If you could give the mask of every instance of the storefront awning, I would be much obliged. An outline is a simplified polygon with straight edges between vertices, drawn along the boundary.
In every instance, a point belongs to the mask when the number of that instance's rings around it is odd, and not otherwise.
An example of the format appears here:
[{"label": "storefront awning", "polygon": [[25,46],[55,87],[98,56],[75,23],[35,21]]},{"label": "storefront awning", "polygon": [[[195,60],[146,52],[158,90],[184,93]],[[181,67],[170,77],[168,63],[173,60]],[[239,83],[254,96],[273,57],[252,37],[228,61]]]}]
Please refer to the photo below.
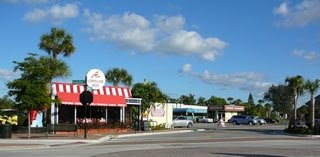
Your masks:
[{"label": "storefront awning", "polygon": [[[131,92],[129,88],[125,87],[118,87],[104,86],[104,87],[98,90],[94,90],[92,91],[93,97],[93,102],[89,105],[94,106],[127,106],[126,100],[124,99],[129,98],[131,98]],[[61,102],[62,104],[67,105],[82,105],[79,99],[81,93],[86,89],[85,85],[81,84],[56,83],[52,83],[52,94],[58,98]]]},{"label": "storefront awning", "polygon": [[207,113],[207,110],[203,109],[199,109],[185,108],[173,108],[173,112],[178,113]]}]

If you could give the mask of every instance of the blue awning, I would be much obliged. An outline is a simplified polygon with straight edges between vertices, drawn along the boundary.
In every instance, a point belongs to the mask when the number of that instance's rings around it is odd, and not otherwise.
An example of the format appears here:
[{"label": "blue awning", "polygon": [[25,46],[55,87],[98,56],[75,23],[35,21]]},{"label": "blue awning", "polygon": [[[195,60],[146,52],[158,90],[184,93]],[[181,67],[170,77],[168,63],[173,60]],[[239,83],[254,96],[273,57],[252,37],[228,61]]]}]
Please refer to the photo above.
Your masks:
[{"label": "blue awning", "polygon": [[199,109],[185,108],[175,108],[174,107],[173,112],[178,113],[207,113],[207,110],[205,109]]}]

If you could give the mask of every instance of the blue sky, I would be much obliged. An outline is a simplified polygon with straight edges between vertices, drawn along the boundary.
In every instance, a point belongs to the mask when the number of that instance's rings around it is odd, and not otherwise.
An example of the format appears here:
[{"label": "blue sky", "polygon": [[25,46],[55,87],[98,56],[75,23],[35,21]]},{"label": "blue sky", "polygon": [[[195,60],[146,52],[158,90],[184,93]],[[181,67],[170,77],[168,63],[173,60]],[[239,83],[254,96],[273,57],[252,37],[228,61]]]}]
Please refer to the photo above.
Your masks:
[{"label": "blue sky", "polygon": [[[41,35],[49,32],[51,27],[63,28],[74,37],[74,43],[77,49],[75,53],[70,58],[59,57],[69,64],[72,71],[72,77],[57,80],[68,83],[74,80],[84,79],[85,74],[92,68],[97,68],[104,71],[114,67],[126,68],[133,76],[134,83],[141,82],[145,79],[157,82],[162,91],[174,98],[190,93],[208,98],[213,95],[226,98],[231,96],[246,101],[250,92],[254,95],[255,100],[261,99],[262,94],[273,84],[283,83],[287,76],[299,75],[312,80],[319,78],[320,55],[319,51],[320,39],[319,23],[320,19],[320,0],[290,0],[286,1],[278,0],[258,1],[254,0],[236,1],[229,0],[177,1],[158,0],[154,1],[145,0],[135,1],[98,1],[88,0],[76,1],[46,0],[0,0],[0,18],[1,24],[0,35],[0,96],[5,95],[7,91],[5,83],[19,76],[12,72],[13,66],[12,61],[22,61],[29,51],[43,55],[47,54],[38,48]],[[301,101],[308,99],[307,93]]]}]

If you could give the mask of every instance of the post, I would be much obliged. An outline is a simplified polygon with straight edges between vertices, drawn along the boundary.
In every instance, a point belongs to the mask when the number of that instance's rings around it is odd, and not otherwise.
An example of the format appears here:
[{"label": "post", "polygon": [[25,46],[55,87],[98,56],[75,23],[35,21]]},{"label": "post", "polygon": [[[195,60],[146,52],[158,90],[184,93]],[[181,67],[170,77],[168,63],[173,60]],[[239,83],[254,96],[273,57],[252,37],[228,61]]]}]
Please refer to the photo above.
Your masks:
[{"label": "post", "polygon": [[123,109],[124,108],[120,107],[120,122],[123,122],[123,112],[122,114]]},{"label": "post", "polygon": [[139,112],[138,117],[138,131],[140,131],[141,127],[142,116],[141,115],[141,106],[138,107]]},{"label": "post", "polygon": [[87,101],[87,91],[85,94],[85,113],[84,117],[85,121],[84,136],[84,139],[88,138],[87,137],[87,104],[88,106]]},{"label": "post", "polygon": [[77,124],[77,106],[75,106],[74,111],[74,124]]},{"label": "post", "polygon": [[28,139],[30,139],[31,128],[30,124],[31,126],[30,122],[31,120],[30,115],[31,117],[30,112],[29,110],[28,112]]},{"label": "post", "polygon": [[125,107],[123,105],[122,109],[123,108],[122,110],[123,114],[123,123],[125,123]]},{"label": "post", "polygon": [[107,124],[108,116],[108,108],[106,106],[106,111],[105,118]]}]

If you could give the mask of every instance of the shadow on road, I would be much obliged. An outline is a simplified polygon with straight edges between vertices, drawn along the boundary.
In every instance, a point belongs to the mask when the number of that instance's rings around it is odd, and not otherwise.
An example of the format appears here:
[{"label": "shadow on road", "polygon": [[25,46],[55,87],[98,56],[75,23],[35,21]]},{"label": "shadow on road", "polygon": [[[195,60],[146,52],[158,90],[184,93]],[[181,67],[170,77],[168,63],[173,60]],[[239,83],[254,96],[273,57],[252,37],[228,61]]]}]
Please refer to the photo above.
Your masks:
[{"label": "shadow on road", "polygon": [[210,154],[216,155],[220,155],[233,156],[248,157],[282,157],[284,156],[271,155],[267,155],[253,154],[245,154],[231,153],[212,153]]}]

